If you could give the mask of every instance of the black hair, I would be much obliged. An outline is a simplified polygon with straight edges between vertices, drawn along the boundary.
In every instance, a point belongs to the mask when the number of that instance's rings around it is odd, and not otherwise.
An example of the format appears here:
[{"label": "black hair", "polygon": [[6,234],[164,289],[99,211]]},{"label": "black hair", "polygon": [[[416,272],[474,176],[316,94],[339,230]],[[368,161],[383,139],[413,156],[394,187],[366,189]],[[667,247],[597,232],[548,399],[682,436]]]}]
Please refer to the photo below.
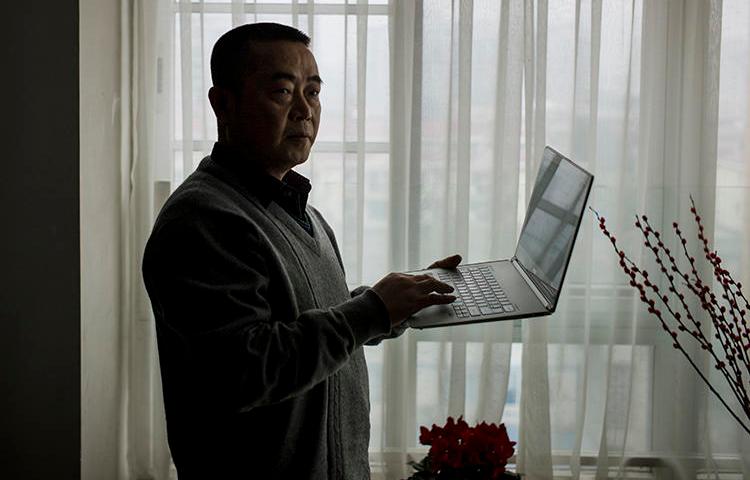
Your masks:
[{"label": "black hair", "polygon": [[254,23],[239,26],[225,33],[218,39],[213,48],[210,63],[212,81],[214,86],[224,87],[237,92],[242,84],[242,78],[246,74],[252,63],[247,55],[252,42],[286,41],[299,42],[309,47],[311,38],[296,28],[276,23]]}]

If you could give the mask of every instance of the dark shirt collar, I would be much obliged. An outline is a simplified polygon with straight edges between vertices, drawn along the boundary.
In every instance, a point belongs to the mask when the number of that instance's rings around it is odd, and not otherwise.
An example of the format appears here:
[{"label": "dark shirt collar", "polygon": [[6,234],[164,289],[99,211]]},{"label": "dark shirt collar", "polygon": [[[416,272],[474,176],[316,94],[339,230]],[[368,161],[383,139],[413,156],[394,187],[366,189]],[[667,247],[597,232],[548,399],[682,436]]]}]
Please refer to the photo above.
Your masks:
[{"label": "dark shirt collar", "polygon": [[242,184],[258,197],[265,208],[273,201],[277,203],[294,217],[303,217],[309,194],[312,188],[309,179],[298,173],[291,170],[280,180],[264,171],[258,164],[249,160],[238,149],[216,142],[214,146],[211,155],[212,160],[235,175]]}]

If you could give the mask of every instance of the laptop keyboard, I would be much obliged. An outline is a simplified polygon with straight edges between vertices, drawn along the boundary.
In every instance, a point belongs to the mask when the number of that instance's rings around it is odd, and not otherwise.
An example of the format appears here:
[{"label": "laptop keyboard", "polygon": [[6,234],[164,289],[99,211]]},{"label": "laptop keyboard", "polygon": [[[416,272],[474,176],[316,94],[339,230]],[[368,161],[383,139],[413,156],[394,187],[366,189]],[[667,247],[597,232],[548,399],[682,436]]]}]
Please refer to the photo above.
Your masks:
[{"label": "laptop keyboard", "polygon": [[457,317],[463,318],[511,312],[515,310],[504,291],[497,281],[490,266],[470,266],[468,267],[459,267],[456,271],[439,272],[438,277],[441,281],[454,285],[456,299],[451,305]]}]

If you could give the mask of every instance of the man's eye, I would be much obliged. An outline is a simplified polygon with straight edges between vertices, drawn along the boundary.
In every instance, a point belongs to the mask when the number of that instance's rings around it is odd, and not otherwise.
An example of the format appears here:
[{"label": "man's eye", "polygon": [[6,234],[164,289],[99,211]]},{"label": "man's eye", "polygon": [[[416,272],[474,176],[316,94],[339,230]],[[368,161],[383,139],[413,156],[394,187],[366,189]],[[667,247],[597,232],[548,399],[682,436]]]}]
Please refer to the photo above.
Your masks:
[{"label": "man's eye", "polygon": [[277,93],[285,95],[291,94],[291,90],[286,88],[282,88],[275,90],[274,94],[275,93]]},{"label": "man's eye", "polygon": [[317,90],[313,90],[308,93],[308,94],[313,97],[318,97],[320,93],[321,92]]}]

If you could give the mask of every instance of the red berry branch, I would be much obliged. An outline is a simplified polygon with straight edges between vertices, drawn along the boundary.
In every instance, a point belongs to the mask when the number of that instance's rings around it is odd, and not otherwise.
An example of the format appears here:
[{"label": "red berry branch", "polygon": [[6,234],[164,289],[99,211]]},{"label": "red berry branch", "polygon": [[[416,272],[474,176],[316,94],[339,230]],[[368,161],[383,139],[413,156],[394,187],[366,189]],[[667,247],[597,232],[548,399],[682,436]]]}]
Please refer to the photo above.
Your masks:
[{"label": "red berry branch", "polygon": [[[730,407],[695,363],[684,347],[686,341],[694,341],[709,354],[714,367],[722,374],[745,414],[746,420],[750,420],[750,397],[748,393],[748,380],[750,376],[750,331],[746,316],[750,307],[750,303],[742,291],[742,284],[735,281],[729,271],[723,267],[722,260],[716,251],[711,250],[702,222],[691,195],[691,212],[698,227],[698,238],[702,244],[703,254],[713,270],[713,277],[709,283],[703,281],[696,266],[696,258],[691,255],[687,247],[687,240],[676,222],[672,224],[681,252],[677,253],[672,252],[665,244],[661,233],[654,229],[645,215],[636,218],[635,225],[643,235],[645,247],[653,253],[656,264],[664,281],[661,285],[668,285],[668,292],[661,291],[659,280],[649,276],[649,272],[640,268],[619,248],[615,237],[607,228],[605,218],[593,209],[603,233],[608,238],[619,258],[619,266],[630,279],[630,285],[638,290],[642,302],[648,306],[648,312],[658,319],[662,327],[673,339],[673,346],[683,354],[701,378],[748,434],[750,430],[747,425]],[[712,329],[706,328],[691,310],[686,294],[693,297],[710,319]],[[688,262],[690,270],[685,270],[677,264],[680,253]],[[717,291],[712,288],[716,279]],[[705,335],[713,329],[713,335]],[[719,345],[714,346],[714,338]]]}]

